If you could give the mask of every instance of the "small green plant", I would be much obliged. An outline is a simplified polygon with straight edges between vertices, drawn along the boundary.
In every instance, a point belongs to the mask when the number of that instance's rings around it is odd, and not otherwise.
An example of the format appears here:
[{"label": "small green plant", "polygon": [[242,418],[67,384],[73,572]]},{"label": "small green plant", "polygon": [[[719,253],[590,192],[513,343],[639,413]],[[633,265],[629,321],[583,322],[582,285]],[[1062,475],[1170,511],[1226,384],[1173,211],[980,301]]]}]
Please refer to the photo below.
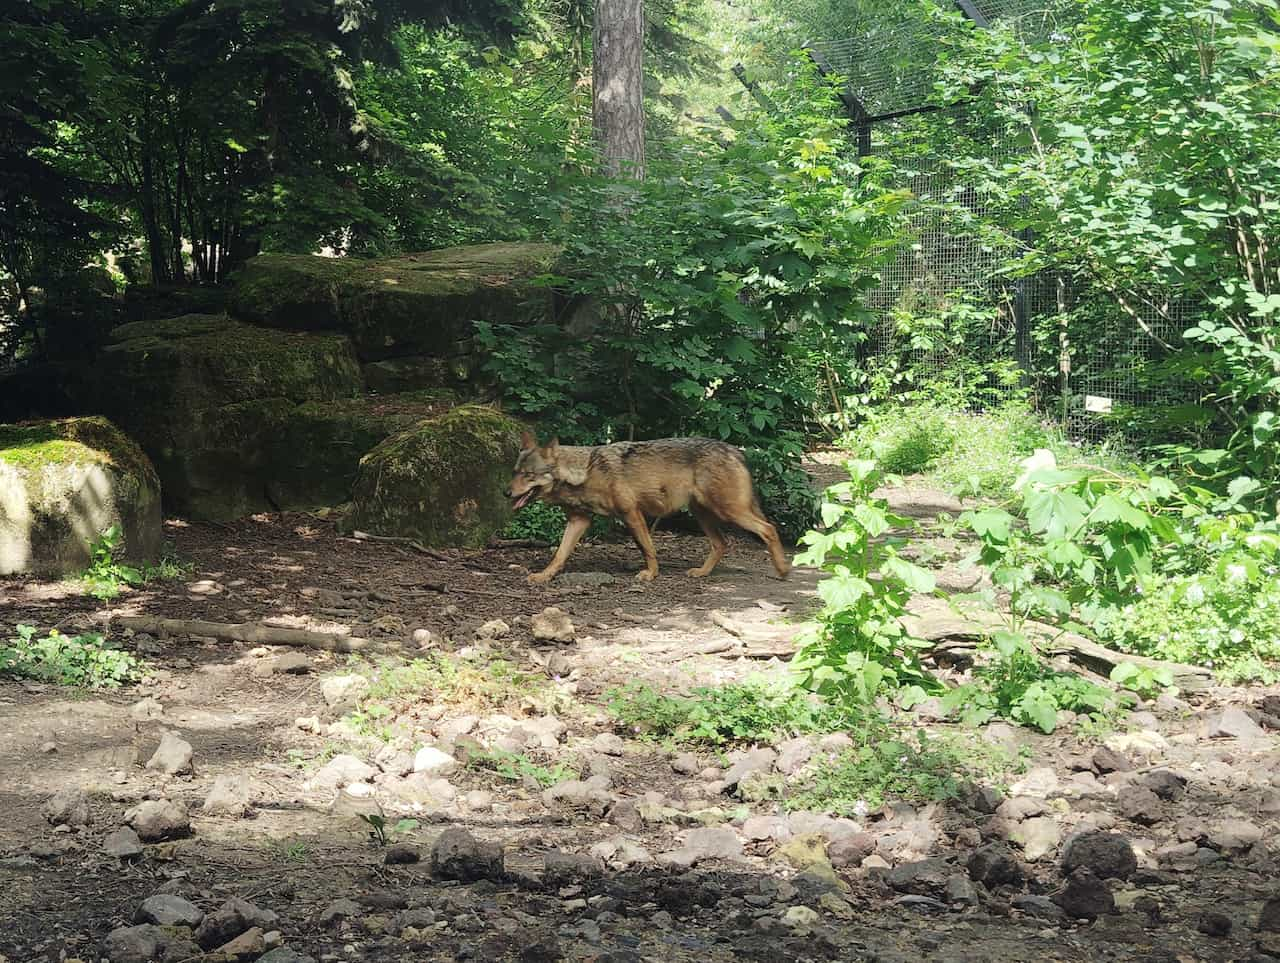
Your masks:
[{"label": "small green plant", "polygon": [[975,681],[952,689],[942,699],[943,708],[949,712],[958,710],[962,721],[971,725],[981,725],[996,717],[1051,732],[1056,728],[1060,709],[1085,714],[1103,712],[1113,705],[1115,697],[1112,692],[1072,673],[1053,670],[1045,664],[1024,636],[1010,632],[997,632],[993,637],[996,658],[974,671]]},{"label": "small green plant", "polygon": [[137,587],[153,581],[183,578],[191,572],[193,566],[166,555],[154,566],[137,567],[123,563],[117,558],[123,545],[123,533],[118,526],[113,525],[102,532],[90,545],[91,564],[81,577],[86,593],[104,602],[119,597],[124,587]]},{"label": "small green plant", "polygon": [[0,645],[0,673],[70,686],[94,688],[115,688],[141,679],[145,675],[146,665],[129,652],[109,647],[102,635],[95,633],[66,636],[53,629],[43,638],[38,638],[34,626],[18,624],[15,636]]},{"label": "small green plant", "polygon": [[662,694],[644,684],[636,683],[609,691],[607,709],[618,723],[632,733],[655,739],[667,739],[674,742],[715,746],[770,741],[798,733],[839,731],[857,723],[860,717],[856,711],[837,706],[789,686],[754,679],[741,683],[696,688],[686,697]]},{"label": "small green plant", "polygon": [[1153,698],[1166,690],[1172,695],[1177,695],[1179,690],[1175,685],[1172,668],[1165,666],[1157,666],[1141,665],[1130,662],[1123,662],[1113,668],[1109,677],[1111,681],[1132,691],[1144,698]]},{"label": "small green plant", "polygon": [[578,772],[563,763],[558,763],[551,767],[542,766],[528,759],[525,755],[497,749],[469,753],[467,760],[468,768],[495,772],[500,777],[511,781],[520,782],[530,779],[546,789],[565,781],[578,778]]},{"label": "small green plant", "polygon": [[[553,544],[557,543],[563,534],[566,518],[562,508],[539,501],[534,501],[515,512],[499,536],[508,539],[527,539],[547,542]],[[614,528],[612,520],[604,517],[595,517],[584,538],[589,541],[609,534]]]},{"label": "small green plant", "polygon": [[846,463],[851,480],[828,488],[821,512],[827,531],[806,533],[802,541],[808,548],[796,557],[796,564],[818,566],[827,574],[817,588],[824,605],[817,629],[793,657],[792,666],[801,684],[838,704],[868,704],[883,690],[905,690],[900,702],[906,707],[944,688],[920,663],[919,654],[928,644],[912,637],[900,622],[912,594],[934,592],[936,582],[931,572],[903,558],[897,550],[906,540],[892,533],[913,527],[912,520],[891,513],[885,501],[872,495],[883,478],[873,461],[855,460]]},{"label": "small green plant", "polygon": [[375,813],[367,814],[361,813],[359,818],[370,826],[370,838],[380,846],[385,847],[390,836],[398,834],[405,834],[411,832],[419,827],[419,821],[408,818],[402,818],[393,824],[389,824],[383,815]]}]

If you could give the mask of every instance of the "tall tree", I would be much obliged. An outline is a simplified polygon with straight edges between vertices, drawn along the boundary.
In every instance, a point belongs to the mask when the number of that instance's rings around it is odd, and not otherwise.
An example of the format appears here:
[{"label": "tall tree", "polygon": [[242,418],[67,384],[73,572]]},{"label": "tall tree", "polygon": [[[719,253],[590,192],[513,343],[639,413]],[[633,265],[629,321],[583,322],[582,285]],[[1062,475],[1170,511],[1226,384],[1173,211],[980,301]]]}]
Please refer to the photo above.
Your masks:
[{"label": "tall tree", "polygon": [[605,172],[612,177],[624,171],[635,178],[643,178],[645,162],[645,131],[643,55],[644,33],[643,0],[596,0],[595,21],[593,39],[593,128]]}]

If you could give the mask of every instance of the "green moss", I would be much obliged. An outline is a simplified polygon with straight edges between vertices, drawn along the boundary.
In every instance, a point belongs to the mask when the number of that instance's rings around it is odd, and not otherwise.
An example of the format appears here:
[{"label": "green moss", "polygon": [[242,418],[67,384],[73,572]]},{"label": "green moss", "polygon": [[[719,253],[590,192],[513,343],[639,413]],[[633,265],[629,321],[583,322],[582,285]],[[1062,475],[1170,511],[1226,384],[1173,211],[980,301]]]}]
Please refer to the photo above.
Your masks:
[{"label": "green moss", "polygon": [[384,441],[363,458],[353,491],[353,511],[344,524],[380,533],[410,535],[430,545],[476,547],[502,528],[511,514],[504,492],[517,451],[521,425],[494,409],[471,405],[454,409],[442,417],[420,421],[407,430]]},{"label": "green moss", "polygon": [[508,243],[448,249],[396,258],[365,260],[270,254],[251,259],[236,277],[232,309],[236,315],[275,327],[296,330],[340,330],[351,334],[361,358],[368,360],[415,354],[454,355],[476,320],[519,323],[544,316],[549,306],[549,292],[531,281],[553,269],[560,252],[555,246],[533,243]]},{"label": "green moss", "polygon": [[0,460],[23,470],[36,470],[47,465],[100,464],[113,466],[121,472],[158,486],[155,470],[140,448],[109,421],[100,417],[83,417],[51,421],[30,422],[0,426]]}]

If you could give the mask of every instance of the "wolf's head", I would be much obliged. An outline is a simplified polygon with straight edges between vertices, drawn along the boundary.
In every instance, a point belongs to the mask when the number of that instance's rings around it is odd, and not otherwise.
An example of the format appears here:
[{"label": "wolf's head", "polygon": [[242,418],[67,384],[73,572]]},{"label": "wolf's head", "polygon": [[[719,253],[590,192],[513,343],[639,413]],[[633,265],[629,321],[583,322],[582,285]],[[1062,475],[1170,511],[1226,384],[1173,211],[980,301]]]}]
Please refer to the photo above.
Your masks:
[{"label": "wolf's head", "polygon": [[512,500],[512,508],[518,509],[551,490],[557,482],[556,470],[559,451],[558,439],[552,439],[545,447],[539,447],[534,436],[526,430],[521,437],[521,451],[514,466],[512,478],[505,495]]}]

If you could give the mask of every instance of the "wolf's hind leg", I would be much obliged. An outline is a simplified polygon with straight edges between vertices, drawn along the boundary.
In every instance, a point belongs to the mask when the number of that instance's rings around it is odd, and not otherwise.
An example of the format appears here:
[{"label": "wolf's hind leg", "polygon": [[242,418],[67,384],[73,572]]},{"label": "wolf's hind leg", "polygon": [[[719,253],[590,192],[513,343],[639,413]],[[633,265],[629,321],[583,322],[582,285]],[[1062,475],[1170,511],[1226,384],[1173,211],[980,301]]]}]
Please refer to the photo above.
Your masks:
[{"label": "wolf's hind leg", "polygon": [[714,514],[694,501],[689,507],[710,543],[709,555],[701,566],[687,570],[688,575],[694,577],[705,577],[713,571],[725,554],[727,547],[727,542],[718,524]]}]

